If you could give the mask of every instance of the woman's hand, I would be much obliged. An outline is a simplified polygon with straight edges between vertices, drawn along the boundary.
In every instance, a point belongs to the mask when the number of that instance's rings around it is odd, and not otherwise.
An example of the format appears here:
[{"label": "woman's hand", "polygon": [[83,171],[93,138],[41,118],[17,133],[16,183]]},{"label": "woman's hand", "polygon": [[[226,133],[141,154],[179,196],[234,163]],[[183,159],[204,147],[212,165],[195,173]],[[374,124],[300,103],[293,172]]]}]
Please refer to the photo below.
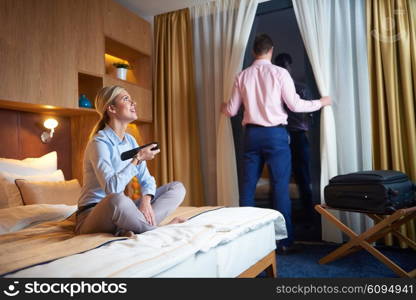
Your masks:
[{"label": "woman's hand", "polygon": [[144,195],[143,198],[142,198],[138,209],[142,212],[147,222],[151,225],[156,226],[156,223],[153,209],[151,205],[151,196],[149,195]]},{"label": "woman's hand", "polygon": [[140,161],[146,160],[150,160],[154,158],[154,156],[160,152],[160,149],[157,149],[153,151],[151,149],[158,145],[156,144],[152,144],[140,150],[136,156],[136,158]]}]

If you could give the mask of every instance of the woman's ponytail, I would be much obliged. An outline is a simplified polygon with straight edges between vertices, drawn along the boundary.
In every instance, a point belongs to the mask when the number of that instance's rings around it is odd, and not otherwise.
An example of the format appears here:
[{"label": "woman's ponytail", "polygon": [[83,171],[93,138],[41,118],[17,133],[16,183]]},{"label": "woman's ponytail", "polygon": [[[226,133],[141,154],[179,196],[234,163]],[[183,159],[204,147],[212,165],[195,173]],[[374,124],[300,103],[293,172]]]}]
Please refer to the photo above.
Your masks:
[{"label": "woman's ponytail", "polygon": [[105,87],[100,90],[97,94],[95,100],[95,110],[99,113],[100,117],[99,121],[96,124],[90,134],[90,140],[95,136],[97,132],[105,128],[106,124],[110,121],[107,112],[108,106],[114,104],[117,97],[121,92],[125,91],[125,89],[119,86],[114,85],[114,86]]}]

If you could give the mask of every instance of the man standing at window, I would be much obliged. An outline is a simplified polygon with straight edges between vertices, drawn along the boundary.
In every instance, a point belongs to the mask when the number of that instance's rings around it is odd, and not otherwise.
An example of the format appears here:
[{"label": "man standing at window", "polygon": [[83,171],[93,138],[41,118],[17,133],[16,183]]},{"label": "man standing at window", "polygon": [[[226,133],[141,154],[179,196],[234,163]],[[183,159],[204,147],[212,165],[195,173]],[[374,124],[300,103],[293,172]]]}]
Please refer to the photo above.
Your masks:
[{"label": "man standing at window", "polygon": [[231,98],[228,102],[223,104],[221,110],[227,117],[236,115],[240,106],[244,105],[244,115],[242,124],[246,127],[244,139],[243,171],[242,188],[240,192],[240,206],[254,206],[254,195],[257,182],[261,174],[263,163],[268,164],[271,183],[273,207],[284,215],[288,234],[288,238],[281,241],[279,246],[283,252],[289,253],[293,246],[293,234],[291,218],[291,204],[289,196],[289,183],[291,172],[291,158],[288,133],[286,129],[287,121],[287,114],[283,106],[284,103],[293,112],[310,112],[318,110],[323,106],[332,104],[330,97],[324,97],[319,100],[303,101],[296,92],[292,78],[286,70],[272,64],[271,60],[273,53],[273,42],[268,35],[262,34],[255,37],[253,49],[255,60],[252,65],[238,74],[235,80]]},{"label": "man standing at window", "polygon": [[[304,208],[306,220],[309,222],[313,222],[313,205],[310,174],[310,150],[309,141],[307,135],[312,119],[312,113],[299,113],[293,112],[286,107],[286,111],[288,115],[287,123],[288,122],[287,128],[290,136],[290,142],[292,167],[292,171],[299,191],[300,199],[302,201]],[[275,57],[274,64],[287,70],[291,74],[292,57],[286,53],[281,53]],[[295,82],[295,88],[298,95],[303,99],[311,99],[305,85]]]}]

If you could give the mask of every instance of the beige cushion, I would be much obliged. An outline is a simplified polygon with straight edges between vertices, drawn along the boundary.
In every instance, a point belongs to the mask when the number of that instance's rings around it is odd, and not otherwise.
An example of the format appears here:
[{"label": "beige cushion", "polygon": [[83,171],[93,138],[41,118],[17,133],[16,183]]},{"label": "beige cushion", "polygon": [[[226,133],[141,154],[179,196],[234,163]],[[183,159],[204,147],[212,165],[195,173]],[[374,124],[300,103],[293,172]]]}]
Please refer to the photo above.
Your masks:
[{"label": "beige cushion", "polygon": [[77,204],[79,196],[81,191],[81,187],[77,179],[72,180],[68,181],[48,182],[36,181],[28,181],[20,179],[16,179],[16,184],[20,191],[23,201],[24,205],[39,204],[60,204],[73,205]]},{"label": "beige cushion", "polygon": [[25,176],[17,174],[13,174],[5,172],[0,172],[0,208],[13,207],[23,205],[22,199],[19,191],[15,183],[15,179],[21,179],[33,181],[53,181],[53,182],[65,180],[62,170],[58,170],[48,174]]}]

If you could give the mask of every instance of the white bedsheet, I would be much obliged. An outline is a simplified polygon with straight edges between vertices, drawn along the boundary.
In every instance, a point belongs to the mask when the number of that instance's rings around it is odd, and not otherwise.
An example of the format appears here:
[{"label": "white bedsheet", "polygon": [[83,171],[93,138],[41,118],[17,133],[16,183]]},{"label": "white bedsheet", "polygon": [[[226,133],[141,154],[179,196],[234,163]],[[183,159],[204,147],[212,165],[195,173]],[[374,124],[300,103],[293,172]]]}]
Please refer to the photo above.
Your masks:
[{"label": "white bedsheet", "polygon": [[77,210],[77,205],[70,206],[66,205],[36,204],[34,205],[26,205],[0,209],[0,234],[15,232],[38,224],[42,222],[59,220],[67,218],[69,216]]},{"label": "white bedsheet", "polygon": [[163,226],[156,229],[136,236],[132,239],[114,242],[86,252],[59,259],[49,263],[35,266],[8,275],[7,277],[128,277],[132,276],[139,277],[152,277],[184,261],[199,252],[206,252],[215,247],[226,244],[244,234],[273,222],[275,230],[275,239],[282,239],[286,237],[286,230],[283,216],[279,212],[269,209],[249,207],[240,208],[223,208],[201,214],[184,223]]},{"label": "white bedsheet", "polygon": [[228,243],[220,245],[207,252],[199,251],[189,258],[173,267],[158,274],[154,277],[171,278],[181,278],[185,277],[190,278],[231,278],[236,277],[252,266],[276,248],[276,244],[274,240],[275,234],[274,223],[268,223],[235,239]]},{"label": "white bedsheet", "polygon": [[208,251],[212,248],[218,245],[227,243],[242,235],[247,232],[249,232],[261,227],[270,222],[274,222],[275,230],[276,240],[285,239],[287,235],[284,217],[278,212],[272,209],[267,209],[252,207],[233,207],[231,208],[223,208],[207,212],[189,220],[186,224],[199,226],[203,225],[215,228],[216,234],[210,241],[208,241],[200,251]]}]

